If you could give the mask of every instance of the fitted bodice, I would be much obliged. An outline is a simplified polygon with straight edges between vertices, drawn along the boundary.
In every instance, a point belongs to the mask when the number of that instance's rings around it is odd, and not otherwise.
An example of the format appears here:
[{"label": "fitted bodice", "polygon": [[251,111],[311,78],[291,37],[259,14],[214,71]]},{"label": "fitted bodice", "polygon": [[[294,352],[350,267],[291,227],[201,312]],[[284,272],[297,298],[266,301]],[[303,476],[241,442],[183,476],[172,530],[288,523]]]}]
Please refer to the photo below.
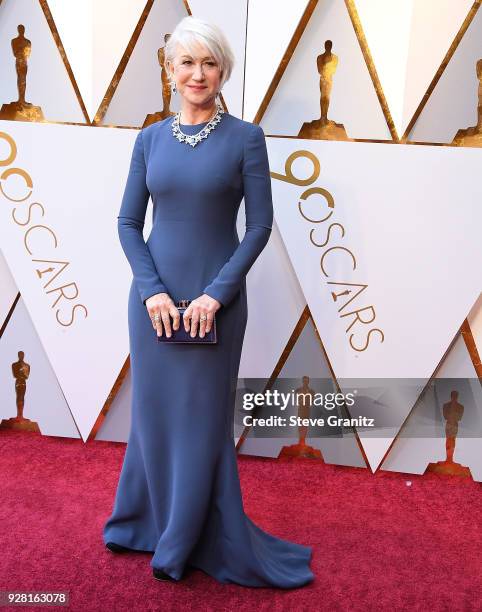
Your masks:
[{"label": "fitted bodice", "polygon": [[[140,274],[145,273],[147,291],[166,287],[169,292],[191,300],[200,292],[207,293],[221,302],[230,300],[243,284],[245,275],[269,238],[273,216],[269,170],[264,135],[260,127],[224,113],[221,120],[207,138],[202,140],[194,147],[175,138],[172,133],[173,116],[144,128],[138,136],[134,150],[132,166],[119,216],[119,230],[126,252],[131,250],[133,260],[140,259],[138,249],[130,248],[129,242],[131,238],[138,244],[138,236],[132,234],[132,228],[144,221],[146,202],[150,194],[153,202],[153,223],[147,246],[153,266],[144,252],[139,262]],[[246,233],[240,244],[236,228],[236,219],[243,196],[246,210]],[[203,128],[204,124],[182,125],[181,130],[187,134],[195,134]]]}]

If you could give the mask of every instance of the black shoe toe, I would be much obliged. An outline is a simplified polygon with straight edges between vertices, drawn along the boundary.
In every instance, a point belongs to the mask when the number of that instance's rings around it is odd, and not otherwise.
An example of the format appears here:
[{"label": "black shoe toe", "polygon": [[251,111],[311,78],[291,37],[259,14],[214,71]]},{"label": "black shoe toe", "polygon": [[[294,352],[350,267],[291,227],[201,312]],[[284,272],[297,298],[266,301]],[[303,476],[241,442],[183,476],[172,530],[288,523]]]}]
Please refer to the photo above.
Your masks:
[{"label": "black shoe toe", "polygon": [[120,553],[129,551],[129,549],[113,542],[107,542],[106,544],[106,548],[112,552]]},{"label": "black shoe toe", "polygon": [[155,579],[163,581],[171,581],[175,582],[176,581],[173,577],[166,573],[162,570],[157,568],[153,568],[153,575]]}]

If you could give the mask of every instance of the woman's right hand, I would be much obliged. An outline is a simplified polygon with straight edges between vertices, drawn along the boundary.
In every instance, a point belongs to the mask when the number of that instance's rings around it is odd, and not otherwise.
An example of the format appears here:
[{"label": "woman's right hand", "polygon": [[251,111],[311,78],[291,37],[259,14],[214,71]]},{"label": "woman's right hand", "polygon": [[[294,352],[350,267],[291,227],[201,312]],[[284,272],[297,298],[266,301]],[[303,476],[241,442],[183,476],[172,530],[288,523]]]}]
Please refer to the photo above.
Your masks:
[{"label": "woman's right hand", "polygon": [[[157,330],[157,335],[161,336],[164,328],[167,337],[171,337],[171,326],[170,315],[173,319],[173,329],[178,330],[180,323],[180,316],[177,308],[168,293],[159,293],[148,298],[145,303],[147,309],[154,329]],[[155,316],[157,320],[153,320]]]}]

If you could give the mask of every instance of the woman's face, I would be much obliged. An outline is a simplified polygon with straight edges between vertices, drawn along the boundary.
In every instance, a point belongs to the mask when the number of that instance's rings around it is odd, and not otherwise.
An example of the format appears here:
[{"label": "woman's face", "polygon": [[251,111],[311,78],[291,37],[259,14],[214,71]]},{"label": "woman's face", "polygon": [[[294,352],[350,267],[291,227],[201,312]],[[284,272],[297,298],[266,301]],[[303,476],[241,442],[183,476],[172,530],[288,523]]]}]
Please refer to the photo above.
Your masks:
[{"label": "woman's face", "polygon": [[171,77],[175,82],[178,93],[189,103],[195,106],[209,106],[219,91],[221,74],[220,68],[214,57],[212,57],[206,47],[198,45],[195,50],[195,57],[192,57],[186,49],[182,45],[177,45],[176,54],[173,61],[170,65]]}]

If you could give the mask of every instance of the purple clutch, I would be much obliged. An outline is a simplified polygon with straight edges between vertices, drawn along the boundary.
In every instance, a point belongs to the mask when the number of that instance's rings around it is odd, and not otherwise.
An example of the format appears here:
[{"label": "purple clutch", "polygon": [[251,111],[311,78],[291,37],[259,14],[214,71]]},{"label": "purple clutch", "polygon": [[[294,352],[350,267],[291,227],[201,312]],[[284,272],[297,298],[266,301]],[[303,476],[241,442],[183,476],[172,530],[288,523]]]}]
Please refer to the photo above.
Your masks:
[{"label": "purple clutch", "polygon": [[190,332],[185,331],[182,319],[184,313],[188,306],[189,306],[190,300],[179,300],[176,306],[179,312],[181,319],[179,329],[175,330],[172,327],[172,319],[171,322],[171,337],[167,338],[164,328],[162,336],[156,336],[159,342],[179,344],[217,344],[216,322],[215,314],[211,329],[202,339],[199,335],[199,323],[197,333],[195,337],[191,337]]}]

